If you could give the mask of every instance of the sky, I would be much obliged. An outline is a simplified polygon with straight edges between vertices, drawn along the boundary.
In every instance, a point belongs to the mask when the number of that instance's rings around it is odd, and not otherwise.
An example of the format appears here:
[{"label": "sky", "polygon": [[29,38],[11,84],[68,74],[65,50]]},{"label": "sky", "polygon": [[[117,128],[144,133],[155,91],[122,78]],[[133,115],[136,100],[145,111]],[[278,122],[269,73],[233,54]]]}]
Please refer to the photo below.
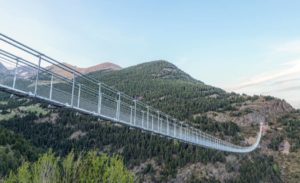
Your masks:
[{"label": "sky", "polygon": [[208,84],[239,93],[271,95],[284,99],[295,107],[300,109],[300,101],[299,97],[300,89],[300,0],[252,0],[248,1],[232,0],[225,1],[221,0],[206,1],[202,0],[150,0],[97,0],[93,1],[75,0],[44,0],[40,1],[32,0],[0,0],[0,32],[34,48],[58,60],[82,67],[90,66],[104,62],[112,62],[124,67],[130,66],[149,61],[162,59],[171,62],[195,78]]}]

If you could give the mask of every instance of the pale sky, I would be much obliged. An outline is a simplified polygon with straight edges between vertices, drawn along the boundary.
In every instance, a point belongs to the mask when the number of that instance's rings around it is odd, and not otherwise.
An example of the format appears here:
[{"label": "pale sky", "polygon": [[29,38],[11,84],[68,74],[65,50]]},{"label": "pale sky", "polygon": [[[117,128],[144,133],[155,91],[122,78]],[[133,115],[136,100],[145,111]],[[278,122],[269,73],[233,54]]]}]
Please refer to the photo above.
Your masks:
[{"label": "pale sky", "polygon": [[83,67],[109,61],[125,67],[153,60],[163,59],[171,62],[195,78],[208,84],[239,93],[271,95],[285,99],[295,107],[300,108],[300,101],[299,97],[300,89],[300,0],[254,0],[248,1],[230,0],[226,1],[220,0],[211,1],[193,0],[184,1],[178,0],[151,0],[108,0],[104,1],[55,0],[42,0],[38,1],[30,0],[0,0],[0,32],[26,44],[58,60]]}]

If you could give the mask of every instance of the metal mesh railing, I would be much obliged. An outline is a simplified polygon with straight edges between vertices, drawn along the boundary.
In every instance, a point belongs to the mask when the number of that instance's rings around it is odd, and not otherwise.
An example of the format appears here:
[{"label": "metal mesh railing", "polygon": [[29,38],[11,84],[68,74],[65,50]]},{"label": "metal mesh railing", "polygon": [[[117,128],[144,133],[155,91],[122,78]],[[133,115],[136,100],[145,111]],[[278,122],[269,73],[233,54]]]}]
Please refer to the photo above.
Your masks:
[{"label": "metal mesh railing", "polygon": [[[212,136],[188,125],[172,117],[141,102],[136,100],[125,94],[113,89],[101,82],[83,75],[75,70],[49,57],[0,33],[0,88],[10,92],[38,98],[59,105],[72,108],[76,110],[116,122],[164,136],[180,140],[188,143],[214,149],[231,152],[244,153],[250,152],[257,148],[260,141],[262,130],[262,124],[256,141],[253,145],[246,147],[238,146]],[[54,67],[59,68],[59,72],[52,68]]]}]

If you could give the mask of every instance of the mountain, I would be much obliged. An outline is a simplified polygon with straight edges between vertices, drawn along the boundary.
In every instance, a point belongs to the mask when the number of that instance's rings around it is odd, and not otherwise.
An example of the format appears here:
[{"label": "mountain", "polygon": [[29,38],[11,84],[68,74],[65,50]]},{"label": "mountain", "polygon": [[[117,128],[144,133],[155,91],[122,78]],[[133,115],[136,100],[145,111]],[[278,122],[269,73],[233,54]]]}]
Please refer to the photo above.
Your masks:
[{"label": "mountain", "polygon": [[[28,66],[20,65],[18,67],[18,76],[25,78],[28,78],[36,75],[36,70]],[[0,64],[0,73],[7,73],[11,74],[15,72],[15,69],[7,69],[1,62]]]},{"label": "mountain", "polygon": [[[82,73],[85,74],[98,71],[107,70],[113,71],[117,70],[121,70],[122,68],[119,66],[115,64],[109,62],[105,62],[105,63],[98,64],[90,67],[84,68],[82,68],[65,63],[64,64],[73,69],[77,70],[77,71]],[[62,75],[68,78],[72,78],[72,74],[64,71],[64,70],[54,65],[52,65],[45,68],[48,69],[54,72]]]},{"label": "mountain", "polygon": [[[34,76],[35,77],[37,72],[38,71],[28,66],[18,66],[17,70],[18,72],[18,76],[21,77],[25,78],[29,78]],[[14,70],[13,72],[15,72]]]},{"label": "mountain", "polygon": [[[118,72],[111,72],[114,74],[109,75],[110,78],[119,79],[126,79],[124,78],[120,78],[125,75],[131,79],[138,80],[143,80],[147,79],[147,80],[151,79],[152,80],[156,79],[173,80],[178,80],[195,82],[202,83],[202,82],[196,80],[189,75],[178,68],[173,64],[163,60],[156,60],[158,61],[153,61],[126,68]],[[102,78],[103,72],[98,72],[89,74],[91,76],[97,78]]]},{"label": "mountain", "polygon": [[[194,146],[129,128],[106,121],[102,121],[90,116],[78,114],[67,109],[50,107],[46,104],[38,104],[34,101],[28,99],[12,98],[8,95],[1,93],[0,118],[0,130],[7,131],[0,139],[0,160],[5,166],[0,167],[0,177],[8,174],[9,170],[16,170],[22,159],[32,162],[43,153],[51,149],[58,155],[64,157],[72,151],[79,154],[83,151],[98,150],[105,153],[121,155],[127,168],[135,175],[135,182],[238,182],[299,182],[300,168],[300,111],[292,108],[289,104],[282,100],[268,96],[251,96],[228,93],[221,89],[206,84],[193,78],[169,62],[160,60],[141,64],[119,70],[103,70],[92,72],[87,74],[146,103],[177,118],[188,121],[192,125],[206,132],[236,144],[247,145],[252,144],[258,130],[258,122],[265,122],[263,138],[259,149],[249,154],[242,155],[222,152]],[[10,137],[6,142],[4,137]],[[5,134],[9,132],[10,136]]]}]

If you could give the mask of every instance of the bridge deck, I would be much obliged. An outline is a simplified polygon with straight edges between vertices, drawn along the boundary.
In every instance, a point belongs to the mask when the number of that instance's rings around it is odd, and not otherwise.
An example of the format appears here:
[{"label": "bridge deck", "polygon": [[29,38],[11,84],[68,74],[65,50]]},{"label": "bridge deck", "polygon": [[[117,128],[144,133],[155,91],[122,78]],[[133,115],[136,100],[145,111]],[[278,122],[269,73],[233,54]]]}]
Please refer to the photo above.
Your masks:
[{"label": "bridge deck", "polygon": [[[188,125],[166,114],[147,105],[92,78],[90,78],[63,64],[25,45],[0,33],[0,63],[6,68],[0,68],[0,90],[26,97],[36,98],[50,104],[62,107],[70,108],[79,112],[91,115],[135,128],[139,129],[195,145],[229,152],[244,153],[250,152],[254,150],[258,147],[261,137],[262,129],[262,124],[260,124],[260,129],[256,141],[253,145],[245,147],[235,145],[212,136]],[[54,66],[61,71],[58,73],[48,66]]]}]

